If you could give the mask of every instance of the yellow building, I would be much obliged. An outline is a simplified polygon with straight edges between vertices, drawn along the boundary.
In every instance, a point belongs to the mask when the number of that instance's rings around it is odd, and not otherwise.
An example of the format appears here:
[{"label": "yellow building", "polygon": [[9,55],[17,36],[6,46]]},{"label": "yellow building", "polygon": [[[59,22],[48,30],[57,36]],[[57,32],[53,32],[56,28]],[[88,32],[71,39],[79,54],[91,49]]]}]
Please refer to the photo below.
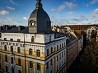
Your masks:
[{"label": "yellow building", "polygon": [[65,73],[66,71],[66,36],[64,34],[52,32],[51,29],[51,23],[50,19],[48,15],[44,10],[42,7],[41,0],[37,0],[36,7],[34,11],[32,12],[28,21],[28,27],[24,27],[20,26],[19,27],[15,26],[10,26],[13,28],[9,29],[9,26],[1,26],[0,33],[0,70],[7,73],[61,73],[59,72]]}]

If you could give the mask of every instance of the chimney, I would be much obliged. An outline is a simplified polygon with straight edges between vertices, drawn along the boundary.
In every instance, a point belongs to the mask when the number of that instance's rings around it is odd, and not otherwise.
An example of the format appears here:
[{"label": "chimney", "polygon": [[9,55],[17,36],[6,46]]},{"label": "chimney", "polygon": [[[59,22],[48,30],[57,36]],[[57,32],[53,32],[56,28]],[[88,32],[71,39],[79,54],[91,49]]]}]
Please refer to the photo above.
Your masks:
[{"label": "chimney", "polygon": [[5,30],[8,30],[9,28],[9,26],[7,25],[5,25]]},{"label": "chimney", "polygon": [[20,31],[24,29],[26,27],[21,26],[18,26],[18,31]]}]

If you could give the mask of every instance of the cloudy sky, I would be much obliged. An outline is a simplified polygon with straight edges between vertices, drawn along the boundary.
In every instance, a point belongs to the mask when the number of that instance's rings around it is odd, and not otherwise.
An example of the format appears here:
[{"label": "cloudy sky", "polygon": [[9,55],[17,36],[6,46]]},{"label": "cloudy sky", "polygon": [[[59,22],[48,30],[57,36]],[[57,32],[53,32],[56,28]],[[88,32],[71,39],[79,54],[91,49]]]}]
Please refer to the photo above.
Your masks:
[{"label": "cloudy sky", "polygon": [[[45,11],[49,14],[50,17],[52,22],[52,25],[61,25],[76,24],[91,24],[98,23],[98,0],[42,0],[43,7]],[[0,0],[0,25],[22,25],[27,26],[28,24],[28,19],[31,13],[35,8],[35,6],[36,0]]]}]

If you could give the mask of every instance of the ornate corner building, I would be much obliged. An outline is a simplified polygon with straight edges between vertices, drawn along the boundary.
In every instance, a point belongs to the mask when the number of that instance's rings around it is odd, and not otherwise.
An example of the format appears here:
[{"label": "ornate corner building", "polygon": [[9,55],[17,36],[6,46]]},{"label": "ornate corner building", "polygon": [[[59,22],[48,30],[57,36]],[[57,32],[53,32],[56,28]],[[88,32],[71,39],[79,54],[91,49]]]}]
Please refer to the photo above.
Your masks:
[{"label": "ornate corner building", "polygon": [[20,26],[21,27],[11,26],[4,26],[0,27],[0,70],[4,72],[5,73],[61,73],[59,72],[64,73],[66,72],[66,36],[64,34],[60,33],[53,32],[51,29],[51,21],[48,15],[44,10],[42,7],[42,5],[41,0],[37,0],[36,7],[34,11],[31,14],[28,20],[28,27],[24,27]]}]

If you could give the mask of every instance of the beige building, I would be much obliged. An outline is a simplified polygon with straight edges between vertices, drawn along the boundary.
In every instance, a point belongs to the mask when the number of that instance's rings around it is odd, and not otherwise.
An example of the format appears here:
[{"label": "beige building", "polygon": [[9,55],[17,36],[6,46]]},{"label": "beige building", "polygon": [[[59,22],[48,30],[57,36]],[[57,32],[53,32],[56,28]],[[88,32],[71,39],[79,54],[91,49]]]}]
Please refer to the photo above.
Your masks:
[{"label": "beige building", "polygon": [[32,12],[28,21],[28,27],[19,26],[21,27],[14,26],[10,26],[4,25],[6,26],[0,26],[0,70],[6,73],[61,73],[59,72],[64,73],[66,72],[66,36],[64,34],[60,33],[56,33],[51,31],[51,23],[50,19],[48,15],[44,10],[42,7],[42,5],[41,0],[37,0],[36,7],[34,11]]}]

